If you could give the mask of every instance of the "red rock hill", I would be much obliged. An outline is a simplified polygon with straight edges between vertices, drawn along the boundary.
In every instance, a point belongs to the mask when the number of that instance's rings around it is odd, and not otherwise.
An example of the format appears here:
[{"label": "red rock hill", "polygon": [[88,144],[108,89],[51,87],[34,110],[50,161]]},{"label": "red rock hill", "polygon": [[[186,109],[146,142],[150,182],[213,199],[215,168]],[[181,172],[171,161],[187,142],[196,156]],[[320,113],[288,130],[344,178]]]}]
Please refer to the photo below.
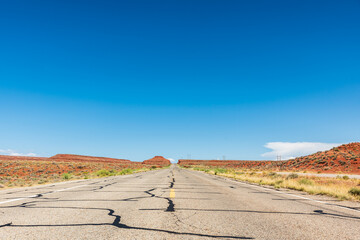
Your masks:
[{"label": "red rock hill", "polygon": [[36,157],[20,156],[14,156],[4,155],[0,155],[0,160],[12,160],[16,161],[20,160],[35,161],[44,161],[48,159],[49,158],[43,157]]},{"label": "red rock hill", "polygon": [[143,161],[143,164],[150,165],[163,166],[167,166],[171,164],[170,160],[167,159],[161,156],[156,156],[152,158],[147,160]]},{"label": "red rock hill", "polygon": [[184,159],[179,159],[178,164],[182,166],[187,166],[189,167],[195,165],[203,165],[215,167],[236,168],[258,168],[263,167],[270,164],[273,161],[261,161],[241,160],[196,160]]},{"label": "red rock hill", "polygon": [[65,154],[58,154],[49,158],[48,159],[48,160],[53,161],[73,162],[102,162],[121,163],[129,163],[132,161],[124,159],[120,159],[101,157],[85,156],[81,155]]},{"label": "red rock hill", "polygon": [[335,172],[360,173],[360,142],[345,144],[338,147],[332,148],[331,150],[320,152],[306,156],[300,157],[290,160],[281,162],[280,168],[285,170],[290,169],[305,170],[314,171],[331,172]]},{"label": "red rock hill", "polygon": [[193,165],[199,165],[216,167],[235,168],[242,168],[262,170],[283,171],[294,171],[294,170],[315,172],[340,173],[345,173],[360,174],[360,142],[345,144],[327,151],[319,152],[309,155],[285,161],[257,161],[229,160],[225,161],[219,160],[190,160],[182,159],[177,163],[182,166],[189,167]]}]

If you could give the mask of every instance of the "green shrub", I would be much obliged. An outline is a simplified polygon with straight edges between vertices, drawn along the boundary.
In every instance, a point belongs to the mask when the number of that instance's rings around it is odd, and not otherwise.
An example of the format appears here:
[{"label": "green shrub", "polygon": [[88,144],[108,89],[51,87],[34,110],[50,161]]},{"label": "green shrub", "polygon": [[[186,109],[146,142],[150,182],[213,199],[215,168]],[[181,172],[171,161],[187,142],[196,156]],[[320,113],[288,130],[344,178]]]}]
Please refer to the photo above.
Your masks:
[{"label": "green shrub", "polygon": [[110,174],[110,172],[109,171],[105,169],[102,169],[98,171],[97,170],[96,175],[99,177],[103,177],[111,175]]},{"label": "green shrub", "polygon": [[355,188],[351,188],[348,193],[354,196],[360,197],[360,188],[353,187]]},{"label": "green shrub", "polygon": [[348,180],[349,178],[349,176],[345,175],[342,177],[344,180]]},{"label": "green shrub", "polygon": [[63,179],[66,180],[70,179],[71,178],[71,174],[67,173],[64,173],[62,176]]},{"label": "green shrub", "polygon": [[279,180],[275,182],[275,185],[279,185],[284,182],[283,181],[283,180]]},{"label": "green shrub", "polygon": [[227,173],[227,169],[221,168],[217,168],[214,170],[214,174],[217,175],[219,173]]},{"label": "green shrub", "polygon": [[274,178],[278,177],[278,174],[274,172],[271,172],[266,175],[269,177]]},{"label": "green shrub", "polygon": [[124,175],[133,173],[133,170],[128,168],[124,169],[119,172],[120,175]]},{"label": "green shrub", "polygon": [[342,165],[342,166],[346,164],[346,162],[344,161],[339,160],[340,165]]},{"label": "green shrub", "polygon": [[43,184],[47,182],[48,181],[44,179],[40,179],[38,182],[38,184]]},{"label": "green shrub", "polygon": [[300,184],[305,185],[313,185],[314,183],[312,180],[305,178],[301,179],[297,182]]},{"label": "green shrub", "polygon": [[287,179],[296,179],[300,176],[298,174],[293,173],[289,174],[286,178]]}]

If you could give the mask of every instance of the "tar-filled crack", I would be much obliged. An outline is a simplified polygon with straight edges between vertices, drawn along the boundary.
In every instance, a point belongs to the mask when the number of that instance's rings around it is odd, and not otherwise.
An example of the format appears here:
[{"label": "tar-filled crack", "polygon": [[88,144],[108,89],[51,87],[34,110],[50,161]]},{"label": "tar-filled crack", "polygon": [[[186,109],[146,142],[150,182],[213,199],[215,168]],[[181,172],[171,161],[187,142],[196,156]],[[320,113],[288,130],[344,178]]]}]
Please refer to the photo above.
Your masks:
[{"label": "tar-filled crack", "polygon": [[154,189],[151,189],[144,191],[146,194],[150,195],[150,197],[154,197],[157,198],[166,199],[168,202],[168,206],[166,210],[164,211],[167,212],[174,212],[175,210],[174,208],[175,206],[172,200],[168,197],[163,197],[160,195],[155,195],[155,194],[151,192],[157,189],[156,188],[152,188]]},{"label": "tar-filled crack", "polygon": [[[176,220],[175,223],[177,226],[184,225],[188,226],[189,227],[194,229],[198,229],[203,230],[203,229],[190,224],[184,222],[184,220],[185,220],[192,217],[198,213],[196,212],[192,215],[182,220],[177,215],[175,212],[174,206],[173,202],[169,199],[172,202],[170,203],[169,201],[169,205],[167,211],[173,212],[173,216],[174,216]],[[172,182],[170,184],[170,189],[172,189],[175,183],[175,180],[174,173],[175,172],[171,171],[172,177]],[[172,210],[174,211],[171,211]]]},{"label": "tar-filled crack", "polygon": [[[157,189],[155,188],[151,189],[148,190],[144,192],[152,197],[158,198],[165,199],[168,201],[168,206],[165,211],[166,212],[175,212],[175,205],[173,201],[170,197],[163,197],[155,194],[151,192]],[[171,181],[169,186],[168,189],[172,189],[174,187],[175,177],[174,179],[174,174],[171,170],[171,173],[172,177],[169,176],[166,176],[171,179],[172,178],[172,181]]]},{"label": "tar-filled crack", "polygon": [[[166,212],[175,212],[175,205],[173,201],[170,197],[164,199],[167,199],[168,203],[168,208],[167,206]],[[175,181],[173,170],[172,172],[171,170],[172,180],[170,183],[169,189],[173,189]]]},{"label": "tar-filled crack", "polygon": [[150,192],[153,191],[157,188],[154,188],[146,191],[143,191],[148,194],[152,197],[156,197],[156,195]]},{"label": "tar-filled crack", "polygon": [[[154,188],[144,191],[144,192],[152,197],[160,198],[165,199],[168,201],[168,206],[165,212],[175,212],[175,206],[174,202],[169,198],[171,197],[166,197],[158,196],[153,193],[151,193],[157,189],[158,188]],[[109,211],[109,216],[111,216],[115,217],[115,219],[112,225],[123,228],[129,228],[125,225],[120,223],[121,216],[117,215],[114,214],[114,210],[110,209],[105,209]],[[26,202],[19,205],[13,206],[12,207],[34,208],[36,202],[40,202],[38,201],[32,201],[30,202]],[[105,188],[114,184],[116,184],[116,182],[112,182],[107,184],[96,187],[87,191],[91,191],[95,192]],[[41,197],[46,194],[52,193],[55,191],[50,191],[45,193],[37,194],[33,197],[31,198],[35,198],[44,200],[46,200]],[[173,172],[171,172],[172,177],[172,181],[170,183],[169,189],[173,189],[175,180]],[[4,225],[0,225],[0,227],[11,226],[15,226],[11,224],[13,223],[9,223]],[[100,182],[93,182],[95,183],[91,183],[91,185],[95,184]],[[129,200],[135,199],[137,198],[132,198],[130,199],[126,199]],[[56,207],[49,207],[52,208],[58,208]],[[102,182],[107,182],[107,180],[106,180]],[[141,198],[145,198],[143,197],[138,197]],[[96,208],[97,209],[102,209],[100,208]],[[91,208],[92,209],[96,209],[95,208]],[[171,178],[170,176],[167,177]],[[87,208],[85,209],[91,209]]]},{"label": "tar-filled crack", "polygon": [[[0,207],[4,209],[11,208],[20,208],[43,209],[69,209],[91,211],[107,211],[107,215],[114,218],[113,222],[101,223],[74,223],[56,224],[52,223],[48,224],[14,224],[11,222],[1,225],[0,228],[12,227],[15,228],[28,228],[43,227],[47,228],[52,227],[63,227],[102,226],[111,226],[123,229],[134,230],[138,230],[150,232],[163,233],[172,234],[182,236],[205,237],[210,238],[229,239],[227,238],[238,239],[253,239],[253,238],[237,236],[215,235],[192,232],[178,231],[138,226],[131,226],[121,223],[121,216],[116,214],[114,209],[106,208],[77,207],[65,206],[67,207],[49,206],[40,206],[36,203],[48,203],[66,201],[82,201],[80,200],[64,200],[45,198],[42,196],[57,191],[53,191],[39,194],[37,194],[32,197],[33,201],[26,202],[21,204],[12,206]],[[166,211],[171,213],[176,219],[176,225],[181,224],[190,225],[185,223],[178,218],[175,213],[175,206],[173,202],[170,198],[166,198],[162,196],[166,192],[163,192],[159,195],[153,192],[158,188],[154,188],[144,191],[144,192],[150,196],[142,196],[125,199],[117,199],[112,201],[130,201],[152,197],[166,199],[169,205]],[[116,183],[110,183],[100,186],[94,186],[94,188],[84,190],[84,191],[95,192]],[[171,170],[172,180],[168,189],[173,189],[175,181],[174,174]],[[91,185],[99,183],[94,181]],[[100,199],[99,201],[108,201]],[[83,200],[86,201],[93,201],[91,200]],[[193,226],[191,227],[195,228],[197,227]]]},{"label": "tar-filled crack", "polygon": [[[198,213],[196,212],[190,216],[181,220],[177,214],[175,212],[174,205],[170,198],[171,204],[169,201],[169,205],[167,210],[165,211],[174,212],[172,213],[175,219],[175,224],[180,227],[180,225],[184,225],[189,227],[190,228],[194,230],[199,230],[203,231],[204,230],[203,228],[192,225],[185,222],[183,221],[190,218],[196,215]],[[175,181],[174,174],[175,173],[171,172],[172,176],[173,176],[172,181],[170,184],[170,189],[173,188]],[[172,210],[174,211],[171,211]]]},{"label": "tar-filled crack", "polygon": [[0,228],[5,227],[12,227],[19,228],[23,227],[27,228],[42,227],[68,227],[97,226],[112,226],[123,229],[134,230],[139,230],[153,232],[159,232],[178,235],[185,235],[201,237],[219,238],[224,239],[224,238],[243,239],[254,239],[248,237],[230,236],[226,236],[205,234],[188,232],[183,232],[161,229],[155,228],[151,228],[136,226],[131,226],[121,223],[121,216],[116,214],[114,210],[109,208],[93,208],[71,207],[30,207],[33,206],[26,203],[24,203],[17,206],[11,206],[14,207],[41,208],[58,209],[68,209],[91,210],[95,210],[108,211],[107,215],[115,218],[112,223],[88,223],[66,224],[45,224],[41,225],[39,224],[29,225],[13,224],[12,222],[1,225],[0,224]]},{"label": "tar-filled crack", "polygon": [[175,212],[175,205],[171,199],[169,198],[165,198],[168,200],[168,204],[169,204],[166,210],[166,212]]},{"label": "tar-filled crack", "polygon": [[114,185],[112,184],[116,184],[116,182],[112,182],[114,183],[105,184],[107,185],[100,186],[96,189],[93,191],[97,191],[109,186]]}]

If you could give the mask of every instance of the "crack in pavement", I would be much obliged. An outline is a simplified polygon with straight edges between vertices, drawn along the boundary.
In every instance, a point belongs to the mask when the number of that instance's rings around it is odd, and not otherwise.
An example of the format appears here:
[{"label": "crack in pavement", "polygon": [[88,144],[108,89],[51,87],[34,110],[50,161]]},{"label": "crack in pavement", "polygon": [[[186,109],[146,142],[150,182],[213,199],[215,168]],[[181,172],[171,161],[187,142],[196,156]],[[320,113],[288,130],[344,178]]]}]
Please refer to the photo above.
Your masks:
[{"label": "crack in pavement", "polygon": [[[1,208],[14,208],[18,207],[20,208],[43,209],[67,209],[92,210],[107,211],[107,215],[114,218],[113,222],[109,223],[92,223],[58,224],[32,224],[28,225],[14,224],[11,222],[6,224],[0,225],[0,228],[15,227],[62,227],[92,226],[112,226],[123,229],[139,230],[146,231],[159,232],[177,235],[185,235],[199,237],[217,238],[224,239],[222,238],[237,239],[253,239],[252,237],[232,236],[219,235],[203,234],[199,233],[168,230],[164,229],[152,228],[137,226],[131,226],[121,223],[121,216],[115,213],[115,210],[110,208],[102,208],[80,207],[63,207],[47,206],[41,207],[36,203],[48,203],[64,201],[78,201],[76,200],[61,200],[47,199],[43,198],[43,195],[55,192],[57,192],[56,190],[48,192],[34,195],[32,198],[39,199],[36,201],[29,201],[18,205],[5,207],[0,207]],[[142,192],[150,196],[142,196],[126,199],[129,200],[151,198],[157,198],[166,199],[168,202],[168,206],[165,212],[170,212],[177,222],[174,223],[178,226],[185,225],[193,228],[202,229],[185,223],[175,214],[175,205],[173,201],[170,197],[163,197],[162,195],[166,193],[165,191],[159,195],[153,192],[159,188],[153,188]],[[86,190],[87,191],[99,192],[106,187],[116,184],[116,182],[108,183],[107,184],[90,189]],[[173,171],[171,171],[172,176],[172,181],[167,189],[173,189],[174,187],[175,179]],[[92,185],[100,182],[95,182],[90,184]],[[185,219],[187,219],[195,215],[196,213],[191,216]],[[45,201],[38,201],[40,200],[47,200]]]}]

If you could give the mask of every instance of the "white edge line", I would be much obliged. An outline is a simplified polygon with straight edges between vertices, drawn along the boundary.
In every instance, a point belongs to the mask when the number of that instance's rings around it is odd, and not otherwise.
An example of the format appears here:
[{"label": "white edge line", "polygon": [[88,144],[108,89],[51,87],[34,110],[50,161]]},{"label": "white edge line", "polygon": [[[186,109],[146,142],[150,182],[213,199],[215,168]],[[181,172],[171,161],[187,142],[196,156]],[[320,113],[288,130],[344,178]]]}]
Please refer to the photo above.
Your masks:
[{"label": "white edge line", "polygon": [[[17,201],[32,198],[36,197],[38,195],[31,195],[31,196],[19,198],[7,200],[7,201],[0,202],[0,204],[2,204]],[[90,185],[91,184],[83,184],[85,185],[81,185],[68,188],[52,191],[46,194],[48,194],[58,192],[62,192],[68,190],[82,187]],[[49,184],[48,185],[58,185],[68,183],[74,183],[84,181],[88,181],[84,179],[85,180],[81,180],[69,181],[61,182],[57,183]],[[109,179],[113,179],[118,176],[113,176],[115,177],[109,177]],[[46,185],[43,185],[39,188],[46,187],[48,186]],[[126,176],[131,176],[131,174],[130,174]]]},{"label": "white edge line", "polygon": [[353,209],[350,207],[341,206],[329,203],[322,201],[309,198],[301,196],[294,194],[284,192],[277,190],[272,189],[247,183],[234,180],[237,182],[241,184],[250,186],[260,188],[266,190],[272,191],[281,194],[283,194],[300,198],[308,200],[319,203],[336,207],[348,210],[351,210],[356,212],[360,212],[359,210]]},{"label": "white edge line", "polygon": [[[2,204],[16,201],[32,198],[36,197],[38,195],[33,195],[29,196],[20,198],[12,199],[6,201],[0,202],[0,204]],[[46,194],[48,194],[58,192],[60,192],[68,190],[82,187],[90,185],[88,184],[86,185],[81,185],[68,188],[52,191]]]},{"label": "white edge line", "polygon": [[88,184],[86,185],[81,185],[68,188],[57,190],[53,191],[56,192],[60,192],[68,190],[77,188],[85,186],[88,186]]},{"label": "white edge line", "polygon": [[[237,183],[249,186],[260,188],[260,189],[272,191],[281,194],[283,194],[300,198],[323,204],[327,205],[344,209],[354,211],[358,213],[360,212],[360,210],[354,209],[350,207],[342,206],[337,205],[330,203],[305,197],[294,194],[288,193],[282,191],[276,190],[262,186],[260,186],[243,181],[225,177],[221,176],[217,176],[220,177],[226,180],[230,180]],[[211,175],[204,172],[201,173],[208,175],[206,176],[212,176],[216,177],[213,175]]]}]

